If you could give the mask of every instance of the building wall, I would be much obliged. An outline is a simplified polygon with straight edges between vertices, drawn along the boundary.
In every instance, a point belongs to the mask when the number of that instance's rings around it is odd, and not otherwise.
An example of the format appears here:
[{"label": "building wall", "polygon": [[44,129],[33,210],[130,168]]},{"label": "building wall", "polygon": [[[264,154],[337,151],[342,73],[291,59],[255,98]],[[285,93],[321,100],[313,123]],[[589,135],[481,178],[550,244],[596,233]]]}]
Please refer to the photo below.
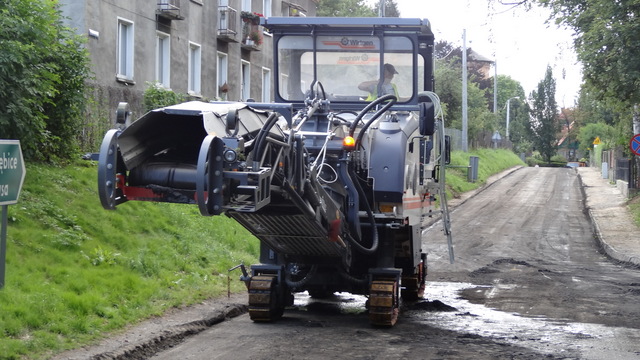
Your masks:
[{"label": "building wall", "polygon": [[[90,53],[92,66],[95,77],[90,81],[96,90],[97,101],[110,109],[111,114],[121,100],[131,104],[135,119],[143,114],[142,95],[149,84],[156,81],[156,62],[157,30],[170,35],[170,89],[179,93],[187,93],[190,42],[201,45],[201,90],[199,94],[192,94],[194,99],[213,100],[220,94],[230,101],[247,100],[241,96],[242,60],[250,63],[250,97],[262,102],[263,67],[271,70],[271,78],[275,75],[273,64],[272,38],[263,33],[263,44],[256,48],[243,46],[241,36],[243,23],[240,17],[244,0],[227,0],[226,4],[235,11],[236,31],[240,34],[231,40],[218,34],[220,15],[219,4],[225,1],[197,0],[60,0],[63,15],[69,18],[69,25],[87,37],[87,48]],[[129,81],[117,78],[118,32],[118,18],[133,22],[134,40],[133,80]],[[271,16],[279,16],[291,6],[305,8],[307,16],[315,16],[317,0],[302,0],[295,3],[277,0],[271,0]],[[219,51],[228,54],[228,93],[220,93],[217,76],[217,55]],[[178,1],[180,19],[168,19],[157,14],[158,3]],[[251,0],[251,12],[264,14],[266,0]]]}]

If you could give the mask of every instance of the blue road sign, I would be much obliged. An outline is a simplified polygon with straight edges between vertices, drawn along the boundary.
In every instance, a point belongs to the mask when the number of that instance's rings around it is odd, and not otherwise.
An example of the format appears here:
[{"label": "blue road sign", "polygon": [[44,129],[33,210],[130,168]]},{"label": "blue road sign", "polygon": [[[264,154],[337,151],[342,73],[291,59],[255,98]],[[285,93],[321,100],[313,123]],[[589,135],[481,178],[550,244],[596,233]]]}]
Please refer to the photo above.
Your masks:
[{"label": "blue road sign", "polygon": [[640,156],[640,134],[636,134],[630,141],[630,148],[632,152],[636,155]]}]

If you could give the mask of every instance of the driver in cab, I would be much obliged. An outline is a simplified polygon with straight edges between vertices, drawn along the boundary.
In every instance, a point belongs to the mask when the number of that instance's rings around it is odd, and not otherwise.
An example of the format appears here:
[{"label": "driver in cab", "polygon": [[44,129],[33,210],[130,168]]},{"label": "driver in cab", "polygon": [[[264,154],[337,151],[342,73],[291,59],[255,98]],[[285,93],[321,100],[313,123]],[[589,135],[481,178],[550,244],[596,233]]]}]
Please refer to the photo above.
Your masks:
[{"label": "driver in cab", "polygon": [[382,94],[378,95],[378,88],[379,80],[375,80],[365,81],[358,85],[358,89],[369,92],[369,94],[365,101],[372,101],[379,97],[384,95],[391,94],[399,98],[398,93],[397,86],[391,82],[394,77],[398,73],[393,65],[389,63],[385,63],[383,69],[384,67],[384,76],[383,81],[381,87],[381,93]]}]

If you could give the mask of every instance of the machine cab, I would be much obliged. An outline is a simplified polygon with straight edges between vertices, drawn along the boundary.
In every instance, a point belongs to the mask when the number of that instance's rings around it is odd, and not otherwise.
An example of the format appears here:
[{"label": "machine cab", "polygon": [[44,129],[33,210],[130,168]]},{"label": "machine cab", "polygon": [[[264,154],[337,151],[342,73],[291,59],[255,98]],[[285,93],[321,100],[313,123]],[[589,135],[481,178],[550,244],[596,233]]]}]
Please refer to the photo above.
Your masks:
[{"label": "machine cab", "polygon": [[381,18],[289,18],[262,18],[262,25],[274,35],[274,60],[276,68],[275,91],[275,102],[302,103],[312,95],[330,100],[333,109],[346,108],[353,109],[356,102],[363,107],[380,94],[393,93],[398,99],[397,105],[417,105],[419,91],[433,91],[433,37],[428,20],[421,19]]}]

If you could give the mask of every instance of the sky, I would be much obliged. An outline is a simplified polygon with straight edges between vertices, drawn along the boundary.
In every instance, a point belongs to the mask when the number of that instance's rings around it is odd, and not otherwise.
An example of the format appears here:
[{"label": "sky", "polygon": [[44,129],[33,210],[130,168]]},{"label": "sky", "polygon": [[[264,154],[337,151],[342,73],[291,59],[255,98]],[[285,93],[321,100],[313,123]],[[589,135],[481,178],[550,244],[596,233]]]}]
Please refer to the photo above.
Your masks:
[{"label": "sky", "polygon": [[581,67],[572,46],[572,31],[546,22],[549,12],[539,6],[527,12],[522,6],[502,5],[498,1],[478,0],[395,0],[402,17],[428,18],[437,41],[445,40],[457,46],[462,46],[463,31],[466,30],[467,47],[488,58],[496,60],[498,75],[507,75],[520,82],[528,96],[544,78],[547,66],[551,65],[556,83],[556,101],[560,107],[572,107],[577,98],[581,81]]}]

